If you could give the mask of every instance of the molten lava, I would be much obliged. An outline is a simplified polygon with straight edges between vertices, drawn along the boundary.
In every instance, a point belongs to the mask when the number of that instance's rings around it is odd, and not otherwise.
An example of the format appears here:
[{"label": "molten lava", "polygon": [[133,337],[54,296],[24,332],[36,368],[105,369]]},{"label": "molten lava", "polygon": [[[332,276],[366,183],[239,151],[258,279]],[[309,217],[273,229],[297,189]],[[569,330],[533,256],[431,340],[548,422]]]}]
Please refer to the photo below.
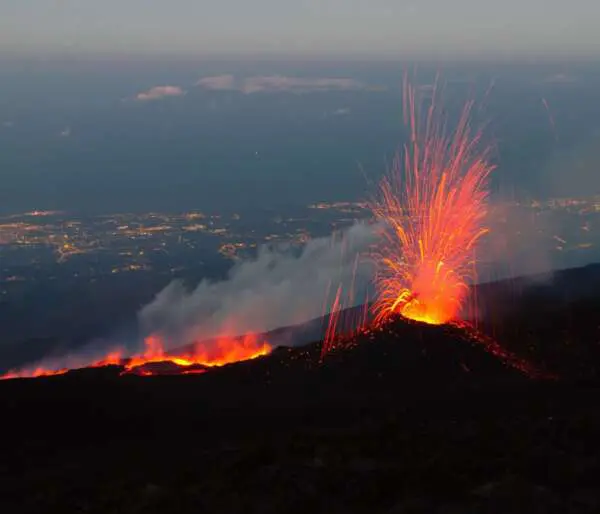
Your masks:
[{"label": "molten lava", "polygon": [[78,359],[71,359],[69,366],[41,366],[11,371],[0,377],[0,379],[23,378],[32,378],[65,374],[72,369],[83,368],[101,367],[111,365],[118,365],[123,366],[123,374],[134,373],[141,376],[158,375],[157,371],[143,367],[149,364],[158,363],[171,364],[181,368],[181,374],[199,374],[205,372],[206,368],[222,366],[228,364],[252,359],[269,354],[272,349],[268,343],[260,341],[256,335],[249,334],[241,337],[221,337],[209,344],[199,343],[194,346],[193,350],[181,355],[171,355],[166,352],[164,343],[161,338],[155,335],[147,337],[144,341],[145,349],[142,353],[126,358],[121,351],[113,351],[100,359],[90,362],[85,362]]},{"label": "molten lava", "polygon": [[68,372],[70,370],[68,368],[64,368],[53,370],[42,367],[37,367],[31,370],[23,371],[19,370],[11,371],[1,376],[0,375],[0,379],[30,378],[36,378],[53,376],[62,375]]},{"label": "molten lava", "polygon": [[376,322],[381,322],[396,312],[407,318],[432,324],[443,324],[456,319],[464,303],[470,280],[474,278],[475,252],[477,242],[487,231],[483,223],[487,214],[488,176],[494,167],[488,161],[488,150],[478,151],[482,133],[471,131],[469,122],[473,101],[466,104],[455,130],[449,134],[446,130],[444,119],[440,116],[435,88],[426,114],[424,126],[420,126],[415,89],[405,80],[403,97],[405,122],[410,131],[410,142],[404,146],[403,156],[395,159],[391,175],[381,180],[379,197],[370,203],[376,219],[381,222],[382,242],[375,254],[377,269],[376,283],[378,296],[374,306]]},{"label": "molten lava", "polygon": [[[269,354],[272,348],[266,342],[262,342],[253,334],[248,334],[240,338],[219,338],[214,344],[208,345],[198,344],[192,352],[181,355],[169,355],[165,353],[163,341],[157,336],[149,336],[144,341],[146,348],[142,354],[131,357],[125,365],[125,373],[150,363],[169,362],[184,368],[195,366],[216,367],[236,362],[249,360]],[[184,370],[185,374],[200,373],[202,370]],[[150,371],[145,374],[152,374]]]}]

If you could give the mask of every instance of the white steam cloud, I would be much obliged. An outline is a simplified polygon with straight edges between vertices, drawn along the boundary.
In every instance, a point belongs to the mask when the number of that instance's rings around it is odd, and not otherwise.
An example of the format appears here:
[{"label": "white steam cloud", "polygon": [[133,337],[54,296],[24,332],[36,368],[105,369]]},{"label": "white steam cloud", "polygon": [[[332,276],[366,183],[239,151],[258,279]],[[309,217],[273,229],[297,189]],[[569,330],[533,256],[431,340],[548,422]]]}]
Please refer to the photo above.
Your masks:
[{"label": "white steam cloud", "polygon": [[153,302],[143,308],[138,315],[141,327],[145,333],[157,333],[164,337],[169,346],[209,339],[216,336],[231,336],[251,332],[261,332],[299,323],[323,315],[330,305],[327,300],[332,298],[339,285],[343,285],[348,293],[354,291],[354,304],[363,303],[364,293],[372,281],[372,267],[368,261],[359,257],[367,252],[376,237],[374,226],[365,224],[356,224],[336,237],[313,239],[299,252],[284,248],[274,249],[265,247],[260,250],[256,258],[239,263],[231,270],[227,279],[219,282],[203,281],[193,290],[187,290],[181,282],[173,282],[158,294]]},{"label": "white steam cloud", "polygon": [[368,85],[351,78],[341,77],[294,77],[278,75],[260,76],[255,76],[238,79],[231,74],[205,77],[197,81],[196,85],[205,89],[214,90],[235,90],[247,94],[263,92],[292,92],[299,93],[319,91],[349,91],[370,89]]},{"label": "white steam cloud", "polygon": [[[95,340],[70,354],[49,356],[10,371],[23,376],[33,376],[37,369],[55,370],[87,367],[111,354],[127,357],[143,350],[142,337],[151,334],[160,335],[167,351],[196,342],[202,342],[209,351],[211,344],[218,344],[217,336],[238,336],[253,332],[261,333],[278,328],[302,323],[330,312],[338,287],[342,287],[342,308],[362,304],[372,281],[373,267],[365,257],[376,236],[376,226],[358,223],[334,236],[314,239],[301,249],[262,247],[255,258],[235,264],[226,280],[218,281],[203,280],[192,290],[186,289],[182,283],[175,281],[158,293],[155,299],[138,313],[141,334],[113,336],[108,340]],[[308,342],[296,340],[288,344]]]},{"label": "white steam cloud", "polygon": [[165,86],[156,86],[146,91],[138,93],[135,98],[139,101],[149,101],[158,100],[167,97],[174,97],[181,96],[185,95],[185,91],[179,86],[173,86],[167,85]]}]

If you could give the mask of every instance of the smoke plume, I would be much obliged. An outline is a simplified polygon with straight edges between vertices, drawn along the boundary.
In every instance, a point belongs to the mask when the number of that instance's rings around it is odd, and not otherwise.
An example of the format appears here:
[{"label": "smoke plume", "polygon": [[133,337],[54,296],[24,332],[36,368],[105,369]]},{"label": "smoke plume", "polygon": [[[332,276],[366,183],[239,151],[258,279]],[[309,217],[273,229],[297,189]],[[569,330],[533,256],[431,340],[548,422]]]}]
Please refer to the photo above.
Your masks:
[{"label": "smoke plume", "polygon": [[250,332],[261,332],[299,323],[318,317],[329,311],[330,301],[341,284],[345,289],[346,307],[362,303],[367,289],[372,281],[372,268],[368,261],[360,258],[375,240],[375,231],[373,225],[357,224],[336,236],[311,240],[303,249],[262,247],[255,258],[236,264],[225,280],[216,282],[203,280],[191,291],[178,281],[172,283],[159,293],[154,300],[139,312],[139,321],[143,333],[159,333],[171,346],[209,339],[218,336],[233,336]]}]

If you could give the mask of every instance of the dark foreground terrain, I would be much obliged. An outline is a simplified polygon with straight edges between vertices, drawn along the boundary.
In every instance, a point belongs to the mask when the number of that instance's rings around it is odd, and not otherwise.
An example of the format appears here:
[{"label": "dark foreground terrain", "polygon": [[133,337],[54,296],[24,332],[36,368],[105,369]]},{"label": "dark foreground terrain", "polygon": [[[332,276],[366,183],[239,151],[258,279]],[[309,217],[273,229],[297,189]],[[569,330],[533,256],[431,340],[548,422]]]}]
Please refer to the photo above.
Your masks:
[{"label": "dark foreground terrain", "polygon": [[568,271],[549,282],[530,284],[494,284],[479,292],[488,314],[479,327],[494,338],[476,338],[458,327],[432,327],[400,320],[351,340],[319,362],[320,342],[297,349],[279,348],[268,357],[195,375],[147,377],[120,376],[117,367],[79,371],[52,378],[0,382],[1,437],[0,442],[0,511],[11,513],[203,513],[307,513],[311,512],[354,513],[600,513],[600,385],[597,368],[600,361],[600,274],[597,267]]}]

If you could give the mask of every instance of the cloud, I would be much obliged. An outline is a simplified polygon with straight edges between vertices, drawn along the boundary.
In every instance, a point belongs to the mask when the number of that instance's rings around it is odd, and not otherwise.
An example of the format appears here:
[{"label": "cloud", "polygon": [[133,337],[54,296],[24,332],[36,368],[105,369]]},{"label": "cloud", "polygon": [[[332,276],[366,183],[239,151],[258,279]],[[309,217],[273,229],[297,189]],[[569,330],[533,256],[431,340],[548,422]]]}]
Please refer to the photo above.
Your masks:
[{"label": "cloud", "polygon": [[201,78],[196,84],[201,87],[212,90],[236,90],[248,94],[263,92],[295,92],[359,90],[369,88],[366,84],[352,78],[318,77],[294,77],[278,75],[248,77],[238,80],[232,75],[221,75]]},{"label": "cloud", "polygon": [[336,109],[333,113],[334,116],[344,116],[349,115],[351,111],[350,108],[338,108],[340,109]]},{"label": "cloud", "polygon": [[181,282],[173,282],[158,294],[154,300],[139,312],[139,322],[143,333],[158,333],[172,346],[219,336],[231,336],[251,332],[260,332],[300,323],[324,314],[340,284],[344,284],[346,296],[353,292],[346,306],[363,302],[367,289],[372,282],[372,267],[366,259],[358,259],[357,255],[364,255],[377,236],[373,225],[356,224],[336,238],[320,238],[312,240],[299,252],[289,248],[262,248],[254,259],[241,262],[233,268],[226,280],[215,282],[204,280],[192,290],[186,289]]},{"label": "cloud", "polygon": [[363,84],[351,78],[307,78],[278,76],[249,77],[244,82],[243,91],[248,94],[264,91],[290,91],[294,92],[315,91],[340,90],[354,90],[364,88]]},{"label": "cloud", "polygon": [[236,89],[235,79],[233,75],[221,75],[217,76],[212,76],[203,78],[197,81],[196,85],[202,87],[206,89],[215,90],[232,90]]},{"label": "cloud", "polygon": [[157,86],[150,89],[146,91],[140,93],[135,97],[139,101],[146,101],[157,100],[166,97],[184,96],[186,92],[179,86],[172,86],[168,85],[166,86]]}]

